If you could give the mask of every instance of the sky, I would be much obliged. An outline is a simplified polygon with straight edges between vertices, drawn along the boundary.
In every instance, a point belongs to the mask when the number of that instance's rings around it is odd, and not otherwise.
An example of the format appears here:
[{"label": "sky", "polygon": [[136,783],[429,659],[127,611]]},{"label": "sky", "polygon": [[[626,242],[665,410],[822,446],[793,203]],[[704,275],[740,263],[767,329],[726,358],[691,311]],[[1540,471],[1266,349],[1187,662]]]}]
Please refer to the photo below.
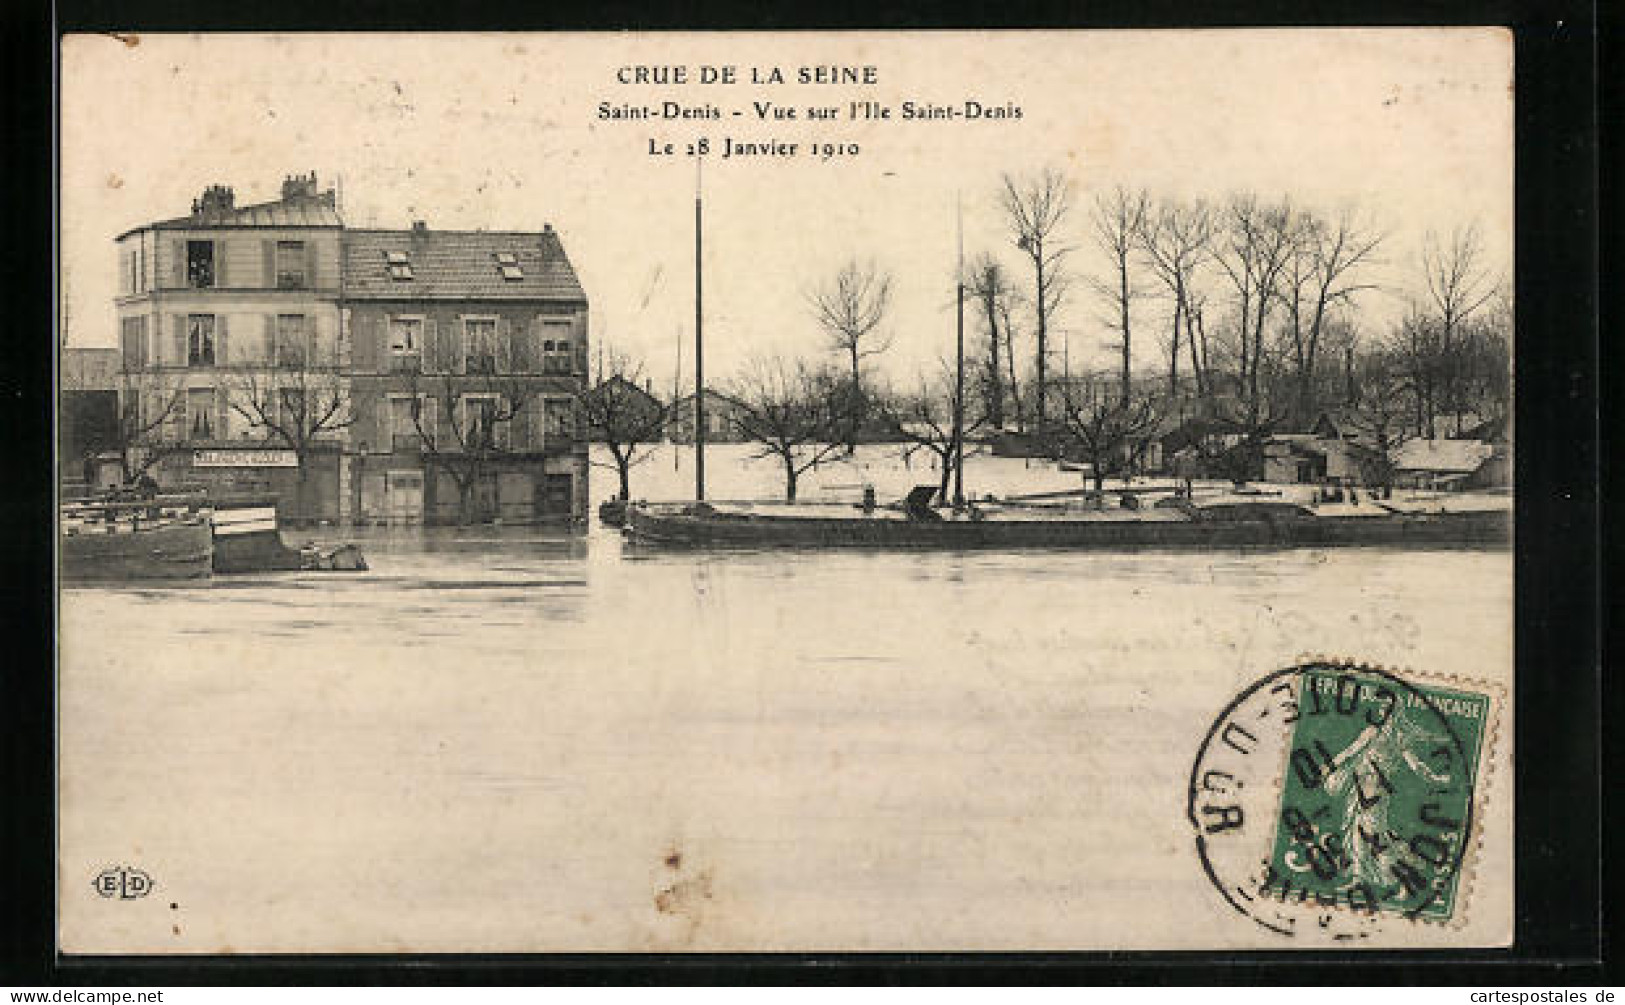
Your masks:
[{"label": "sky", "polygon": [[[1073,179],[1076,207],[1062,230],[1076,282],[1055,324],[1074,370],[1110,362],[1104,309],[1082,279],[1105,268],[1089,244],[1085,209],[1094,196],[1120,184],[1161,196],[1218,199],[1244,189],[1328,212],[1353,205],[1389,234],[1371,278],[1386,290],[1364,295],[1362,327],[1379,329],[1399,313],[1425,233],[1477,223],[1492,272],[1510,278],[1513,210],[1513,76],[1511,35],[1496,29],[1038,32],[68,36],[61,47],[59,261],[69,346],[114,346],[115,236],[142,223],[183,215],[208,184],[232,185],[239,205],[276,199],[283,176],[315,170],[324,187],[337,182],[350,226],[522,230],[557,228],[591,302],[591,339],[629,354],[658,386],[670,383],[692,337],[696,182],[704,193],[706,371],[722,382],[763,354],[833,359],[807,305],[807,292],[854,258],[891,272],[895,294],[882,329],[892,346],[876,367],[901,381],[953,351],[955,259],[991,250],[1023,280],[1029,277],[996,202],[1001,176],[1057,167]],[[1020,108],[1020,118],[945,121],[900,119],[903,103]],[[599,106],[661,106],[716,107],[721,120],[604,120]],[[797,143],[794,157],[719,157],[723,141]],[[796,83],[798,69],[853,66],[875,83]],[[848,102],[870,100],[893,109],[888,120],[848,119]],[[656,76],[682,66],[687,83],[622,83],[643,66]],[[1156,325],[1165,305],[1147,299],[1135,317],[1143,332]],[[796,120],[758,119],[756,101],[798,110]],[[700,83],[701,67],[735,67],[735,83]],[[814,142],[859,148],[827,159],[808,154]],[[709,138],[702,179],[685,146]],[[806,120],[813,105],[841,107],[834,122]],[[788,83],[751,83],[777,66]]]}]

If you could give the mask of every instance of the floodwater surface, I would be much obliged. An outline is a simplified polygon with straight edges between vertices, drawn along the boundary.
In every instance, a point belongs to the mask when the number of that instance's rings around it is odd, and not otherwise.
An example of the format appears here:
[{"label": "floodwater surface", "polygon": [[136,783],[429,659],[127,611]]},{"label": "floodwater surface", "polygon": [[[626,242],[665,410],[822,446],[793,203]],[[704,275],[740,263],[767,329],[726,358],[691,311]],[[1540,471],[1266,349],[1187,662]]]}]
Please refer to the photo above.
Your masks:
[{"label": "floodwater surface", "polygon": [[[1512,555],[1506,551],[1301,550],[1212,552],[699,552],[637,548],[597,526],[585,533],[543,528],[323,531],[324,539],[356,540],[372,565],[368,573],[223,577],[194,586],[68,588],[60,606],[60,887],[63,947],[70,951],[524,951],[734,949],[1063,949],[1275,945],[1207,886],[1184,813],[1191,762],[1213,717],[1248,683],[1310,653],[1356,658],[1398,670],[1511,685]],[[1510,914],[1510,776],[1491,777],[1467,930],[1397,925],[1393,944],[1498,937]],[[97,896],[92,878],[111,863],[141,868],[156,883],[153,894],[130,902]],[[1510,715],[1493,758],[1509,760]]]}]

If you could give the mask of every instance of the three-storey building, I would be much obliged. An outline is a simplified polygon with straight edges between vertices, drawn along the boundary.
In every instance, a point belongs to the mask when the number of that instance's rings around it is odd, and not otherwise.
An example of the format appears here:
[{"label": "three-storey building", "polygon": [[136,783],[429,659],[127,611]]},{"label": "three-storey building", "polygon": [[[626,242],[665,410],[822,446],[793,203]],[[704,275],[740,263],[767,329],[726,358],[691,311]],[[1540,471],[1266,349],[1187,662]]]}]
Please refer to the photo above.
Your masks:
[{"label": "three-storey building", "polygon": [[343,241],[343,319],[351,349],[350,370],[355,416],[349,438],[351,508],[359,520],[398,523],[515,522],[584,519],[587,505],[587,446],[576,416],[586,371],[588,304],[575,272],[551,225],[538,232],[433,231],[420,221],[407,230],[346,230]]},{"label": "three-storey building", "polygon": [[163,488],[202,486],[218,492],[267,491],[277,492],[284,517],[295,520],[338,520],[347,517],[341,481],[348,392],[340,341],[340,222],[333,190],[319,191],[315,174],[286,178],[277,201],[238,206],[231,188],[211,185],[194,203],[190,215],[137,227],[118,237],[119,291],[116,301],[120,338],[123,408],[135,417],[131,428],[148,429],[134,449],[161,455],[150,470]]}]

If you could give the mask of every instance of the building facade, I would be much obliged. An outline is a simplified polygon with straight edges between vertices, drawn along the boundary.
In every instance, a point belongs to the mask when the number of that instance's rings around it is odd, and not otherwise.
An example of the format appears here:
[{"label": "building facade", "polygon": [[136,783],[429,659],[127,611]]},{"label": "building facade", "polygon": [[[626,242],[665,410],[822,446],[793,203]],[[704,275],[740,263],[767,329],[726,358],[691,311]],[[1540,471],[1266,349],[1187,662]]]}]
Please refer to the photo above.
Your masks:
[{"label": "building facade", "polygon": [[438,231],[417,222],[410,230],[347,230],[343,240],[344,293],[341,319],[351,350],[349,367],[355,419],[350,428],[346,459],[351,510],[358,521],[397,523],[527,522],[586,519],[588,450],[578,419],[577,399],[585,383],[589,305],[557,235],[549,225],[539,232]]},{"label": "building facade", "polygon": [[68,347],[61,351],[59,369],[57,451],[60,478],[64,488],[93,489],[117,487],[123,480],[116,452],[119,444],[119,400],[120,364],[118,349]]},{"label": "building facade", "polygon": [[341,464],[347,394],[339,321],[341,224],[333,190],[319,191],[313,175],[287,177],[275,202],[238,206],[231,188],[211,185],[194,203],[190,215],[140,226],[118,237],[119,294],[116,298],[121,358],[121,420],[137,433],[126,449],[141,456],[134,462],[167,489],[203,487],[217,493],[276,492],[284,518],[299,521],[346,519]]},{"label": "building facade", "polygon": [[[740,428],[740,416],[745,410],[744,403],[709,387],[704,390],[704,421],[706,442],[719,443],[744,442],[747,438]],[[694,395],[690,393],[675,400],[667,412],[667,438],[674,443],[690,443],[694,441],[694,422],[695,418]]]}]

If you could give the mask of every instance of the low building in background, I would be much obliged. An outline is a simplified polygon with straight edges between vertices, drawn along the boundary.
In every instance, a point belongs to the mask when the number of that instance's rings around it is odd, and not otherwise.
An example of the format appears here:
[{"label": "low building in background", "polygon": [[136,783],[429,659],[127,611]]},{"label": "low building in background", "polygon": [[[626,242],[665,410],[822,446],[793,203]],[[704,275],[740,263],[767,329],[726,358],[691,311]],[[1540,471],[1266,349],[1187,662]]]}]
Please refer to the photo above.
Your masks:
[{"label": "low building in background", "polygon": [[589,305],[558,236],[549,225],[539,232],[438,231],[420,222],[407,230],[347,230],[344,235],[344,323],[349,345],[354,414],[346,451],[351,510],[358,521],[404,523],[524,522],[585,519],[587,508],[587,447],[575,404],[585,381]]},{"label": "low building in background", "polygon": [[117,487],[122,481],[122,471],[118,455],[120,442],[119,421],[120,357],[117,349],[89,348],[65,348],[60,356],[59,367],[57,450],[59,474],[63,487],[97,489]]},{"label": "low building in background", "polygon": [[[746,406],[734,398],[707,387],[704,393],[704,417],[706,441],[715,443],[743,442],[748,438],[741,431],[738,418],[745,410]],[[694,441],[694,395],[691,393],[677,399],[672,405],[667,418],[667,438],[674,443],[690,443]]]}]

